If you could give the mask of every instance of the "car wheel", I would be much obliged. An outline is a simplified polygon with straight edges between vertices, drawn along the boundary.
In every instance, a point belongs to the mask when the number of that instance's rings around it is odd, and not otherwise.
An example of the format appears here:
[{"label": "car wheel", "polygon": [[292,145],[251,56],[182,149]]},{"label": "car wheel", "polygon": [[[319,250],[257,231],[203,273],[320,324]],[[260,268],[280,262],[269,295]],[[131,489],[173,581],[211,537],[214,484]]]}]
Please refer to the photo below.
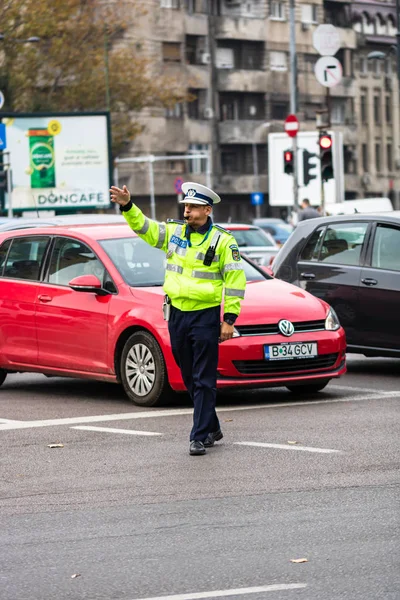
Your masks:
[{"label": "car wheel", "polygon": [[5,370],[1,369],[0,370],[0,387],[3,384],[7,376],[7,372]]},{"label": "car wheel", "polygon": [[318,383],[312,384],[299,385],[287,386],[288,390],[295,394],[303,395],[316,393],[322,391],[328,384],[330,380],[324,380]]},{"label": "car wheel", "polygon": [[139,406],[154,406],[160,404],[163,396],[169,388],[164,358],[161,350],[155,338],[149,333],[145,331],[138,331],[131,335],[126,342],[121,355],[121,378],[124,390],[129,399]]}]

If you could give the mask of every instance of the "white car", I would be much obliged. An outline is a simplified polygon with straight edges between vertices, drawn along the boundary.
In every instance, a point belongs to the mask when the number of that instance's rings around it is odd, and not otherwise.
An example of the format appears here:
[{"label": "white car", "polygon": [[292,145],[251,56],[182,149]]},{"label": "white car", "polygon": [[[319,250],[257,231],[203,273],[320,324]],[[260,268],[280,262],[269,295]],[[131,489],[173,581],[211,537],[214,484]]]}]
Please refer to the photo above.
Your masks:
[{"label": "white car", "polygon": [[264,231],[259,227],[252,225],[244,224],[222,223],[221,226],[232,234],[235,238],[241,253],[246,255],[254,262],[260,266],[269,266],[279,250],[279,247],[271,235]]}]

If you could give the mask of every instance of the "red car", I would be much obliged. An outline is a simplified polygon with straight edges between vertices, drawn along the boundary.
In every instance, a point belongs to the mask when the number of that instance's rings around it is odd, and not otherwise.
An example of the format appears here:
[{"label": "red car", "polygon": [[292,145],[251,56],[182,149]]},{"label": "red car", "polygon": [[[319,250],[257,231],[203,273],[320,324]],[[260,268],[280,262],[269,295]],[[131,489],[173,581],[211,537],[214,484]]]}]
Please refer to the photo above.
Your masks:
[{"label": "red car", "polygon": [[[126,224],[102,225],[55,226],[6,232],[0,235],[0,385],[4,381],[8,372],[38,372],[50,375],[77,377],[122,383],[127,396],[139,406],[153,406],[160,402],[170,390],[183,391],[184,387],[179,370],[172,356],[167,325],[162,315],[165,254],[149,246],[133,233]],[[324,388],[330,380],[345,373],[345,336],[335,314],[327,304],[294,286],[272,278],[244,259],[248,285],[234,338],[221,344],[218,371],[218,388],[249,388],[285,386],[297,392],[315,392]]]}]

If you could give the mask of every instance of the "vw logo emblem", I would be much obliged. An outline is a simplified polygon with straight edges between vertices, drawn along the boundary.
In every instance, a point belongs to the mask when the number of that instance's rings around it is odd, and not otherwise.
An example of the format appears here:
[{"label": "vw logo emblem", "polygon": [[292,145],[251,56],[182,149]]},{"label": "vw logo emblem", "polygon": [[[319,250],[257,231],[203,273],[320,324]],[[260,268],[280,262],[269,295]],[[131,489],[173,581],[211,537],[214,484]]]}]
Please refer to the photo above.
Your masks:
[{"label": "vw logo emblem", "polygon": [[292,336],[294,332],[294,327],[293,323],[287,320],[281,320],[278,324],[279,329],[282,334],[288,337]]}]

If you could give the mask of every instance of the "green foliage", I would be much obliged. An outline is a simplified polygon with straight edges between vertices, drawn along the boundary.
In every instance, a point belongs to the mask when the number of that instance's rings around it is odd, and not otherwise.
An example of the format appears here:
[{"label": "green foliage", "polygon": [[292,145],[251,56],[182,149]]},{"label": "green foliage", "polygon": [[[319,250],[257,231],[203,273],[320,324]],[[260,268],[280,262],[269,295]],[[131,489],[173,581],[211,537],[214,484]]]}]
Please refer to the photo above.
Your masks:
[{"label": "green foliage", "polygon": [[[113,154],[117,155],[143,129],[137,118],[144,107],[169,106],[186,99],[183,86],[177,79],[155,72],[155,65],[139,54],[135,43],[125,34],[134,24],[141,11],[142,2],[133,0],[128,7],[124,0],[102,3],[98,0],[3,0],[0,9],[1,34],[5,37],[0,41],[0,88],[5,93],[6,103],[2,111],[29,112],[62,112],[111,110],[112,124]],[[23,42],[33,36],[41,39],[35,43]]]}]

